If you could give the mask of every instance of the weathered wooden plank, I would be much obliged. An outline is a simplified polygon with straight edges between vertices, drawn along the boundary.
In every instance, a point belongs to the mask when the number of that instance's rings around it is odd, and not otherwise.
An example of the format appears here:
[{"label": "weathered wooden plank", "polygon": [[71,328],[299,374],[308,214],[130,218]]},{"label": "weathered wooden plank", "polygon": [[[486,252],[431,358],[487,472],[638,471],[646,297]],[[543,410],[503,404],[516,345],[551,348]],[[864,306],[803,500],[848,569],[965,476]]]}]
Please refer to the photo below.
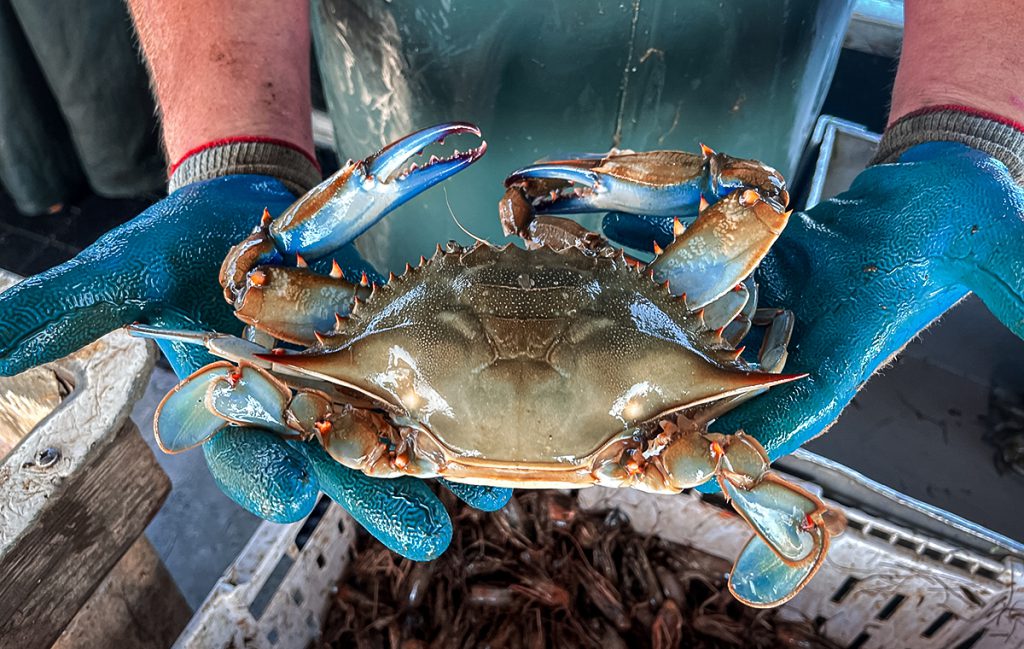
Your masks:
[{"label": "weathered wooden plank", "polygon": [[0,558],[0,646],[22,649],[46,648],[52,644],[112,568],[141,534],[170,491],[170,482],[159,466],[134,424],[128,421],[104,448],[104,452],[96,454],[61,482],[35,517],[34,523]]},{"label": "weathered wooden plank", "polygon": [[166,649],[173,644],[191,617],[191,610],[154,548],[145,535],[139,537],[96,590],[93,595],[64,630],[51,649]]}]

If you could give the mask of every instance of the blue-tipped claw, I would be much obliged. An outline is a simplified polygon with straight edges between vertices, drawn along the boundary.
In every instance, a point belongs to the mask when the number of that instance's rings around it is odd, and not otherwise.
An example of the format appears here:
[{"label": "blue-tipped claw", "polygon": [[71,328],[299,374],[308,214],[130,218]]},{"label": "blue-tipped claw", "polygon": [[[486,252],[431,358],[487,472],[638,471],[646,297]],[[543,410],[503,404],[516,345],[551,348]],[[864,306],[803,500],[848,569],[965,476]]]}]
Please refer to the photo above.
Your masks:
[{"label": "blue-tipped claw", "polygon": [[563,214],[600,211],[614,211],[663,217],[696,217],[703,194],[713,201],[716,197],[702,158],[681,152],[662,152],[612,154],[602,158],[586,157],[535,164],[515,171],[504,181],[507,186],[523,185],[538,214]]},{"label": "blue-tipped claw", "polygon": [[364,160],[350,163],[302,197],[271,223],[269,231],[277,249],[289,257],[299,254],[310,260],[325,257],[355,239],[392,210],[422,192],[475,162],[486,152],[486,143],[444,158],[432,156],[421,166],[411,161],[427,146],[457,134],[481,135],[479,129],[468,123],[447,123],[421,130],[390,144]]},{"label": "blue-tipped claw", "polygon": [[367,174],[380,179],[389,179],[414,157],[418,155],[429,145],[442,142],[447,137],[460,134],[470,134],[480,137],[482,132],[474,125],[463,121],[441,124],[426,128],[408,135],[387,145],[376,153],[367,157],[363,161]]},{"label": "blue-tipped claw", "polygon": [[[505,184],[509,186],[533,179],[539,179],[544,180],[555,179],[578,183],[597,191],[604,191],[600,186],[601,176],[597,173],[574,165],[577,161],[564,161],[532,165],[512,172],[506,179]],[[580,159],[588,163],[590,159]]]}]

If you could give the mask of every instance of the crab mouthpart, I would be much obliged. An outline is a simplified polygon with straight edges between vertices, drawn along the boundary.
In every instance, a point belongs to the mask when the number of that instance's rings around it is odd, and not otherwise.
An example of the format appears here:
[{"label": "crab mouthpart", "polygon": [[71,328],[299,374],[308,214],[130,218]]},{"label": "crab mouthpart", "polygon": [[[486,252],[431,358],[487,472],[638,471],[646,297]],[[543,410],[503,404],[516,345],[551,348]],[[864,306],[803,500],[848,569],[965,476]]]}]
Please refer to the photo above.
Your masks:
[{"label": "crab mouthpart", "polygon": [[436,143],[442,144],[447,137],[460,134],[470,134],[479,137],[482,132],[474,125],[463,122],[451,122],[423,129],[390,144],[361,162],[368,178],[373,178],[384,184],[396,183],[404,186],[403,191],[415,194],[447,178],[482,157],[486,151],[487,145],[482,140],[480,146],[464,151],[454,150],[453,154],[447,157],[430,156],[424,165],[412,160],[423,154],[425,147]]}]

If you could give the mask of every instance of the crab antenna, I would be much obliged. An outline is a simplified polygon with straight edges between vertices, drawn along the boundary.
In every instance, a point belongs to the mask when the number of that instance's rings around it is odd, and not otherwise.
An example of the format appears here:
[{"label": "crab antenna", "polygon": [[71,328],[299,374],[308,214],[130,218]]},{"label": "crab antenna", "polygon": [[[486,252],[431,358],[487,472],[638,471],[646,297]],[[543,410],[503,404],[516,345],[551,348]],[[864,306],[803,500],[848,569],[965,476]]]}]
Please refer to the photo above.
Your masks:
[{"label": "crab antenna", "polygon": [[453,221],[460,230],[477,242],[493,248],[494,246],[488,241],[475,235],[462,225],[456,216],[450,204],[446,186],[442,187],[444,194],[446,205]]}]

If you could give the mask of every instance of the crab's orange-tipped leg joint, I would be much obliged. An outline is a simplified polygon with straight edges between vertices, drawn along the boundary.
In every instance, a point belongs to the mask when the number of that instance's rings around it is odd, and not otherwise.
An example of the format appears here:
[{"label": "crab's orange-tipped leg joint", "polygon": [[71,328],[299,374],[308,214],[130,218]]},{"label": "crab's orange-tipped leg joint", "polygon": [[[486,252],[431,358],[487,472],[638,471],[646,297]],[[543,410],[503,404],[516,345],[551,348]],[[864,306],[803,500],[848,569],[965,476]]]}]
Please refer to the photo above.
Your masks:
[{"label": "crab's orange-tipped leg joint", "polygon": [[351,407],[347,407],[333,414],[329,421],[317,425],[317,435],[328,454],[343,465],[362,472],[372,477],[389,478],[412,474],[425,477],[436,475],[436,466],[424,453],[417,453],[416,445],[410,439],[417,434],[409,429],[397,429],[377,412]]}]

